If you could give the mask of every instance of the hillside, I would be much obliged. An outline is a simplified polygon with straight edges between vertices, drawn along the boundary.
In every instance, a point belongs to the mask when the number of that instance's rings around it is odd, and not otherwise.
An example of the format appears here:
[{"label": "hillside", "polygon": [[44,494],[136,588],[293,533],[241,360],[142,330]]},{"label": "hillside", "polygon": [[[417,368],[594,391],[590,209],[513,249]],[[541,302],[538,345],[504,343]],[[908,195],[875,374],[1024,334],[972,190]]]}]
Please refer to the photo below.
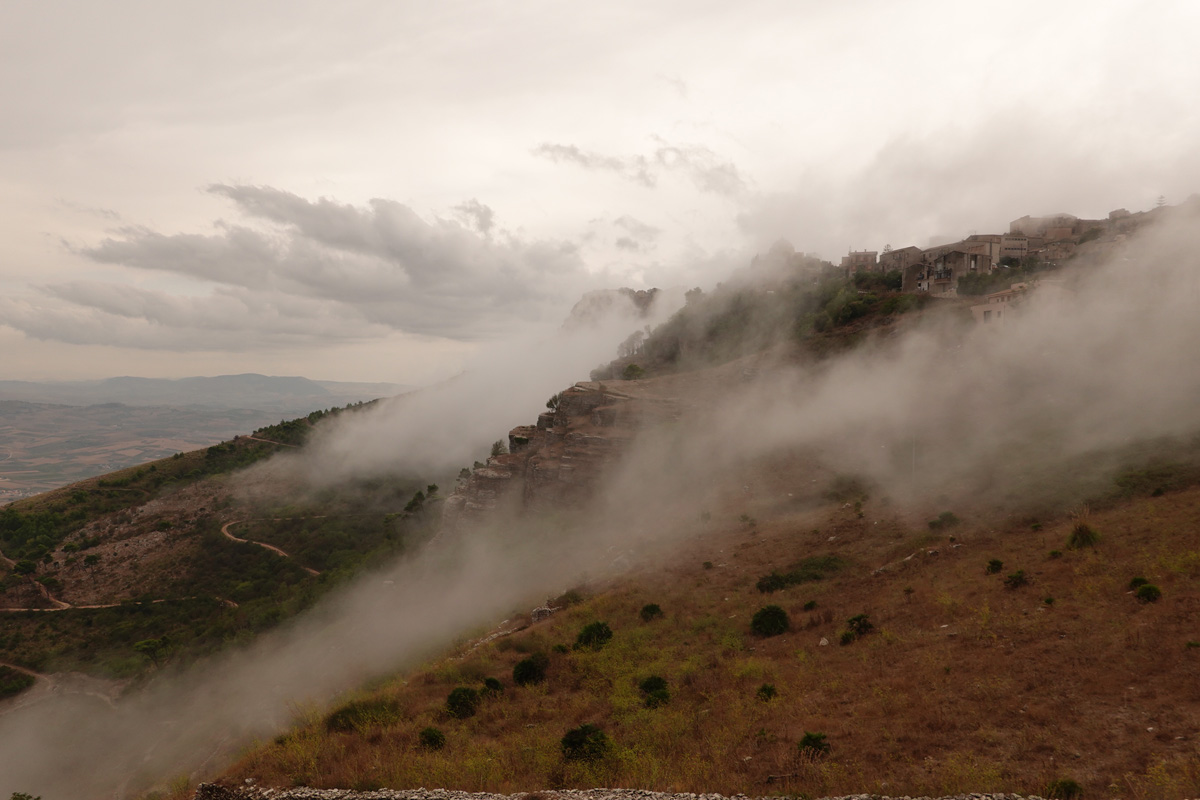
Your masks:
[{"label": "hillside", "polygon": [[[986,499],[905,501],[867,480],[828,470],[796,451],[740,461],[735,475],[710,472],[701,492],[657,485],[654,509],[635,499],[634,532],[616,537],[585,583],[567,586],[531,617],[535,596],[495,627],[477,630],[450,653],[392,677],[328,710],[312,709],[289,731],[249,753],[224,779],[232,784],[355,788],[433,786],[472,791],[515,792],[537,788],[632,786],[654,790],[819,796],[867,792],[899,796],[991,791],[1047,792],[1053,781],[1077,781],[1089,797],[1110,791],[1144,797],[1183,797],[1200,789],[1200,686],[1194,680],[1200,656],[1200,487],[1179,456],[1196,456],[1195,444],[1164,445],[1154,470],[1132,462],[1100,485],[1090,476],[1063,475],[1051,494],[1076,497],[1072,512],[1039,516]],[[659,378],[576,385],[536,425],[512,431],[513,453],[492,458],[464,484],[448,506],[450,531],[511,535],[486,523],[507,514],[505,498],[518,498],[525,530],[595,528],[597,507],[583,499],[635,453],[634,430],[644,438],[695,419],[737,385],[758,379],[770,362],[759,358]],[[582,724],[602,729],[609,745],[594,758],[564,758],[563,736]],[[751,620],[767,605],[786,612],[787,631],[775,636],[754,635]],[[532,658],[545,664],[545,681],[517,686],[518,665]],[[1157,601],[1139,601],[1132,581],[1147,580],[1162,592]],[[465,689],[479,694],[468,714],[447,701]],[[582,644],[597,623],[606,625],[612,639],[597,646]],[[1095,531],[1096,541],[1079,543],[1083,529]]]},{"label": "hillside", "polygon": [[[408,478],[399,465],[434,464],[452,434],[489,432],[497,380],[535,367],[529,358],[436,393],[331,421],[302,449],[311,420],[301,420],[206,451],[184,474],[212,459],[233,465],[262,447],[288,452],[231,478],[167,487],[169,462],[22,508],[11,544],[44,580],[17,577],[28,604],[62,608],[185,574],[168,603],[148,592],[117,608],[19,612],[28,629],[8,646],[36,647],[49,664],[119,677],[124,663],[148,680],[109,709],[46,725],[26,714],[35,742],[70,742],[81,777],[59,776],[12,756],[5,763],[46,794],[156,787],[177,797],[240,756],[222,779],[229,786],[441,787],[511,791],[619,785],[668,790],[810,796],[832,792],[933,793],[992,790],[1178,797],[1197,791],[1200,702],[1194,687],[1200,580],[1195,501],[1200,500],[1200,376],[1178,361],[1200,345],[1188,291],[1162,293],[1135,271],[1084,264],[1010,309],[1004,326],[976,324],[964,301],[898,295],[891,275],[835,280],[822,273],[774,273],[688,294],[688,305],[663,325],[629,335],[612,362],[550,397],[456,481]],[[114,541],[104,555],[125,565],[101,581],[77,560],[100,528],[42,541],[42,521],[58,532],[74,504],[114,503],[108,523],[141,542],[197,542],[209,567],[185,570]],[[167,634],[137,627],[136,619],[201,601],[241,627],[209,627],[180,613]],[[118,611],[102,636],[60,636],[53,621]],[[1197,277],[1171,259],[1162,278],[1186,290]],[[127,520],[113,491],[147,492]],[[224,657],[187,662],[221,646]],[[376,527],[344,529],[358,515]]]},{"label": "hillside", "polygon": [[425,539],[437,498],[432,493],[430,507],[410,507],[414,493],[430,488],[414,477],[347,485],[317,497],[285,480],[268,481],[248,495],[242,470],[284,450],[300,451],[313,425],[330,414],[316,411],[310,416],[270,426],[199,451],[187,452],[81,482],[6,506],[0,515],[0,662],[38,674],[81,673],[112,682],[103,691],[115,697],[130,680],[184,667],[200,657],[249,640],[303,610],[376,559],[401,552]]}]

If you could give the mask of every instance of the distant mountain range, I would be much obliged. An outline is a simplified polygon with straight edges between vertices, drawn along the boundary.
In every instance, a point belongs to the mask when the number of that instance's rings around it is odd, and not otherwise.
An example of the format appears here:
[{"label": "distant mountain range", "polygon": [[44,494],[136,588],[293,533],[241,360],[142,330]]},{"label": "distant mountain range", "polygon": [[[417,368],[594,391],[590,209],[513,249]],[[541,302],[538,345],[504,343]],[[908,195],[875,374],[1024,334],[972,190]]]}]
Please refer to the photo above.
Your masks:
[{"label": "distant mountain range", "polygon": [[262,410],[291,415],[303,415],[313,410],[401,394],[414,387],[389,383],[361,383],[311,380],[303,377],[280,377],[249,373],[245,374],[171,379],[120,377],[90,381],[52,382],[0,381],[0,400],[7,400],[77,406],[117,403],[134,406],[164,406]]}]

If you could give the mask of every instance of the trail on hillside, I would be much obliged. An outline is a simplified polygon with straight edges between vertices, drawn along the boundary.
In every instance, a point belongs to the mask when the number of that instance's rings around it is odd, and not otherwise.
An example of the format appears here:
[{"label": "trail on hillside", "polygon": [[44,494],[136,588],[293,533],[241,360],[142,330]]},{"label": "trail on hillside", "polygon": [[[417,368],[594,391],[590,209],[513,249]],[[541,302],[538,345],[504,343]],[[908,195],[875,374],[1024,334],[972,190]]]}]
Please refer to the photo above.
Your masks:
[{"label": "trail on hillside", "polygon": [[[276,546],[263,542],[236,537],[228,530],[232,525],[258,521],[260,520],[235,520],[222,525],[221,531],[224,536],[232,541],[257,545],[273,552],[285,558],[293,558],[287,552]],[[315,519],[324,518],[328,515],[319,515],[314,517],[298,518],[268,518],[272,521],[282,521],[286,519]],[[314,576],[320,576],[320,571],[301,565],[297,566]]]}]

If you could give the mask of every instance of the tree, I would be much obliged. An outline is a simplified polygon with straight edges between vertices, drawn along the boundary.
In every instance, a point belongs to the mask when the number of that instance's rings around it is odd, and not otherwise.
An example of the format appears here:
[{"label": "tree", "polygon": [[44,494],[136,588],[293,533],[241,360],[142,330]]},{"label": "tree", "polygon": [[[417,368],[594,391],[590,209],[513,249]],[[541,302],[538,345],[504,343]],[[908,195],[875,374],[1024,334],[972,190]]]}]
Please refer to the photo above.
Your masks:
[{"label": "tree", "polygon": [[625,380],[637,380],[643,378],[645,374],[645,370],[637,364],[630,364],[625,367],[621,377]]},{"label": "tree", "polygon": [[496,440],[491,447],[491,456],[498,456],[506,454],[508,450],[503,440]]},{"label": "tree", "polygon": [[140,653],[150,659],[157,669],[161,664],[161,659],[165,653],[168,642],[167,636],[160,638],[143,640],[135,643],[133,647],[136,652]]}]

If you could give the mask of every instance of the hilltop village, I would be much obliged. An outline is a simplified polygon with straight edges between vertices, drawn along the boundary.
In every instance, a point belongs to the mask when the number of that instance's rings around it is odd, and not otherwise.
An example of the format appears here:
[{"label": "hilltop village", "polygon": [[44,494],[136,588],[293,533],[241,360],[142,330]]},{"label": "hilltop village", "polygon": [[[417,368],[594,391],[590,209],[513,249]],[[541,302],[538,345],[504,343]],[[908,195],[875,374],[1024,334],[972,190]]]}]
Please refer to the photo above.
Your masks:
[{"label": "hilltop village", "polygon": [[754,268],[779,268],[785,265],[813,272],[817,276],[853,278],[858,275],[874,273],[888,276],[895,290],[937,298],[981,298],[971,309],[978,322],[1003,322],[1003,310],[1036,285],[1053,286],[1052,272],[1074,258],[1105,256],[1141,228],[1182,209],[1200,207],[1200,196],[1194,195],[1180,206],[1170,206],[1160,201],[1156,208],[1138,213],[1116,208],[1104,219],[1084,219],[1065,213],[1038,216],[1024,216],[1011,222],[1006,233],[973,233],[960,240],[922,248],[913,245],[897,248],[885,245],[882,250],[850,250],[837,265],[794,250],[785,242],[778,242],[769,253],[755,259]]}]

